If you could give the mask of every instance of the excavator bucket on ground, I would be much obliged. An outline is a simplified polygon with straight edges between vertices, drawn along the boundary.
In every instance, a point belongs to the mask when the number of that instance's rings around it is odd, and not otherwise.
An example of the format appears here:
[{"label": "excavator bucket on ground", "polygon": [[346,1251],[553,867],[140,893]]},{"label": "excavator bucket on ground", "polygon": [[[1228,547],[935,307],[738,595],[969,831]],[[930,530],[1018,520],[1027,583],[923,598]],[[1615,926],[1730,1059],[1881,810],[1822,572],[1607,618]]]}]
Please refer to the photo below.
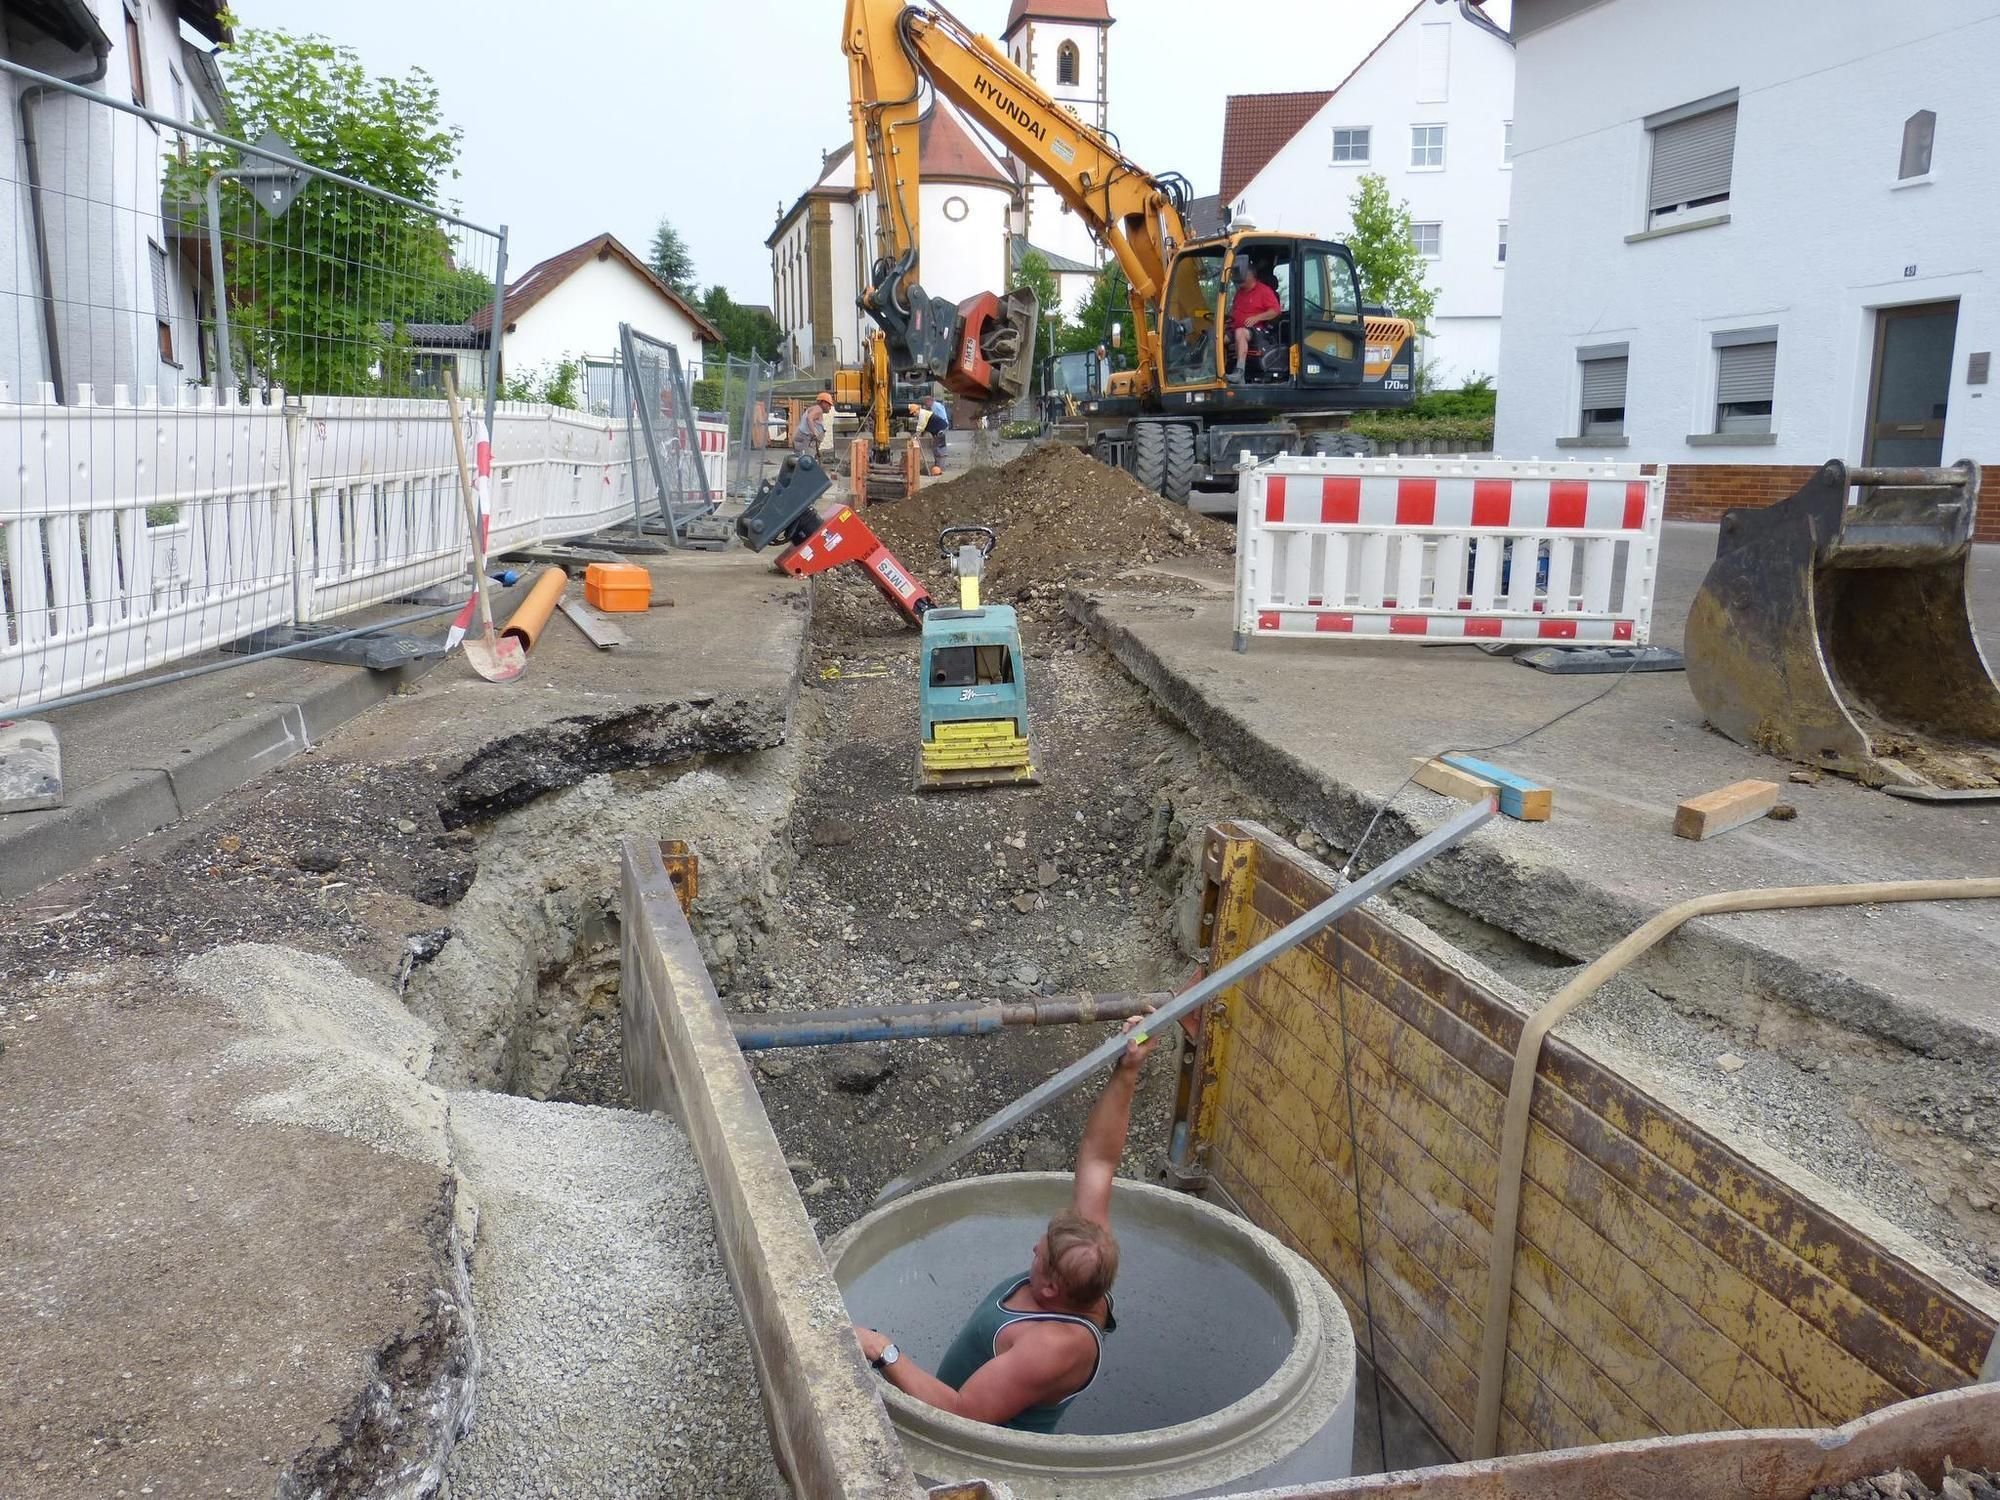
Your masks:
[{"label": "excavator bucket on ground", "polygon": [[1792,496],[1767,508],[1730,509],[1723,518],[1716,557],[1694,601],[1684,641],[1689,684],[1712,727],[1743,744],[1903,796],[1929,800],[2000,799],[2000,690],[1974,635],[1966,596],[1979,473],[1968,461],[1949,468],[1854,468],[1830,460]]}]

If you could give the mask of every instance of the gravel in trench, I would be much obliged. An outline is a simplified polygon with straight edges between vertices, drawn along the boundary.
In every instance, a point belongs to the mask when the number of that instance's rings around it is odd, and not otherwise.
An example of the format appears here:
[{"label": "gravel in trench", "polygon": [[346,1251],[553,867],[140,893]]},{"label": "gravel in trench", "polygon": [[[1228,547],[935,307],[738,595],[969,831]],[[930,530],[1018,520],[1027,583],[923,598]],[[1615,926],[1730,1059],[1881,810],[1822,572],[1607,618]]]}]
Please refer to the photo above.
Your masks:
[{"label": "gravel in trench", "polygon": [[695,1495],[723,1500],[775,1500],[788,1494],[771,1461],[748,1346],[721,1267],[701,1178],[685,1139],[670,1120],[631,1112],[461,1091],[450,1098],[455,1153],[481,1208],[472,1284],[483,1355],[474,1428],[451,1455],[446,1500],[541,1500],[556,1496],[632,1500]]}]

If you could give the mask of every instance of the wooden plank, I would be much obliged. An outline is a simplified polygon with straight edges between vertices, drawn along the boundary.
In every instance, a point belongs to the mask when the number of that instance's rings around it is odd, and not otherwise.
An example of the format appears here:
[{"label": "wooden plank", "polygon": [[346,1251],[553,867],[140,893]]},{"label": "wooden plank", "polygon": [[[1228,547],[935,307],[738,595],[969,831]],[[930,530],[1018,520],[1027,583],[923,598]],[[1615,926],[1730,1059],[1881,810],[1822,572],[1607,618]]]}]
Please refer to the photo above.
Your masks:
[{"label": "wooden plank", "polygon": [[1418,757],[1413,759],[1412,779],[1418,786],[1467,803],[1476,803],[1501,797],[1501,790],[1497,783],[1460,769],[1441,759]]},{"label": "wooden plank", "polygon": [[629,638],[624,631],[607,617],[582,600],[564,597],[557,606],[599,650],[604,650],[629,643]]},{"label": "wooden plank", "polygon": [[1449,766],[1495,784],[1499,791],[1502,813],[1521,821],[1545,821],[1551,816],[1554,793],[1549,788],[1503,768],[1459,752],[1453,752],[1441,757]]},{"label": "wooden plank", "polygon": [[1673,830],[1677,837],[1692,840],[1705,840],[1764,817],[1777,802],[1779,785],[1767,781],[1748,779],[1684,800],[1677,806]]}]

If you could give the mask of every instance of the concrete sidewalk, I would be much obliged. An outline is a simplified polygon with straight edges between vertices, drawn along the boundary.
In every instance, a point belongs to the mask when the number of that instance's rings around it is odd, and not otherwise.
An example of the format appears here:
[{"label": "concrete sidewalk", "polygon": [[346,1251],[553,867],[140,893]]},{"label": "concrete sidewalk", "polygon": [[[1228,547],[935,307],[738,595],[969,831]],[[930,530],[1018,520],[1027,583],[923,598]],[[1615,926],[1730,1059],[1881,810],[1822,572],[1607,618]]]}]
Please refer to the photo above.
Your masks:
[{"label": "concrete sidewalk", "polygon": [[[322,744],[337,729],[380,705],[342,743],[352,755],[406,753],[414,741],[441,758],[480,759],[458,807],[443,810],[450,821],[513,807],[614,763],[671,758],[672,716],[690,702],[754,702],[741,750],[776,744],[796,692],[796,657],[808,596],[804,587],[778,577],[767,559],[736,550],[647,559],[655,574],[655,599],[679,597],[674,607],[619,618],[630,643],[600,654],[564,616],[552,618],[525,675],[510,685],[485,684],[457,655],[382,672],[281,657],[47,714],[61,738],[67,799],[58,810],[0,815],[0,899],[19,895],[188,816],[227,792]],[[522,583],[495,593],[495,617],[504,621],[537,570],[524,567]],[[388,605],[341,622],[350,625],[414,612],[410,605]],[[775,632],[753,616],[775,610],[790,620]],[[441,615],[413,631],[441,637],[449,617]],[[544,731],[561,720],[578,727],[552,736]],[[227,658],[215,652],[175,668]]]},{"label": "concrete sidewalk", "polygon": [[[1556,788],[1556,816],[1546,824],[1496,823],[1422,881],[1457,909],[1575,960],[1590,960],[1661,908],[1695,895],[1747,887],[2000,874],[2000,804],[1928,805],[1903,801],[1831,776],[1812,786],[1788,782],[1789,764],[1757,754],[1706,729],[1683,674],[1634,674],[1605,701],[1492,758]],[[1348,850],[1418,755],[1503,741],[1600,692],[1610,678],[1549,676],[1471,649],[1264,639],[1233,653],[1229,580],[1215,577],[1179,600],[1101,590],[1070,593],[1070,609],[1159,700],[1219,755],[1335,846]],[[1742,915],[1692,923],[1634,971],[1657,991],[1726,1017],[1751,1017],[1762,1000],[1776,1000],[1926,1053],[2000,1060],[2000,1010],[1993,1002],[2000,965],[2000,903],[1971,903]],[[1672,836],[1673,807],[1684,797],[1750,777],[1779,781],[1799,814],[1793,822],[1762,821],[1702,844]],[[1667,526],[1653,636],[1674,647],[1715,545],[1713,526]],[[1370,865],[1445,819],[1456,805],[1414,786],[1399,793],[1364,854]],[[1976,561],[1975,615],[1990,656],[2000,649],[2000,549],[1984,548]]]}]

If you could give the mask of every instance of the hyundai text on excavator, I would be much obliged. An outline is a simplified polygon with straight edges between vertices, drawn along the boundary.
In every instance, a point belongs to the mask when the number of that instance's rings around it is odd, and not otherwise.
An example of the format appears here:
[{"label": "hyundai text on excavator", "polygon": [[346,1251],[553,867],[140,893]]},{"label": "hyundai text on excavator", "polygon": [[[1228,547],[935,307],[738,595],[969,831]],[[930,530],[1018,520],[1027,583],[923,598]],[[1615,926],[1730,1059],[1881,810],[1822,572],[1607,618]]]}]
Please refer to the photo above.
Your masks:
[{"label": "hyundai text on excavator", "polygon": [[[972,401],[1011,399],[1022,391],[1034,345],[1036,310],[1031,296],[982,294],[957,305],[927,296],[919,283],[918,136],[926,83],[1047,182],[1115,256],[1128,279],[1138,367],[1110,375],[1103,394],[1085,399],[1057,432],[1171,500],[1184,503],[1196,487],[1233,486],[1238,456],[1339,450],[1346,419],[1354,410],[1406,406],[1414,397],[1414,325],[1363,307],[1354,260],[1344,245],[1308,236],[1241,229],[1191,241],[1184,220],[1190,194],[1185,178],[1151,174],[1126,157],[1110,134],[1096,131],[1061,106],[987,38],[974,33],[940,6],[892,0],[846,0],[843,46],[848,62],[857,190],[876,194],[879,257],[860,303],[880,328],[892,380],[935,380]],[[1283,316],[1253,347],[1242,371],[1231,369],[1225,294],[1234,262],[1248,258],[1277,293]]]}]

